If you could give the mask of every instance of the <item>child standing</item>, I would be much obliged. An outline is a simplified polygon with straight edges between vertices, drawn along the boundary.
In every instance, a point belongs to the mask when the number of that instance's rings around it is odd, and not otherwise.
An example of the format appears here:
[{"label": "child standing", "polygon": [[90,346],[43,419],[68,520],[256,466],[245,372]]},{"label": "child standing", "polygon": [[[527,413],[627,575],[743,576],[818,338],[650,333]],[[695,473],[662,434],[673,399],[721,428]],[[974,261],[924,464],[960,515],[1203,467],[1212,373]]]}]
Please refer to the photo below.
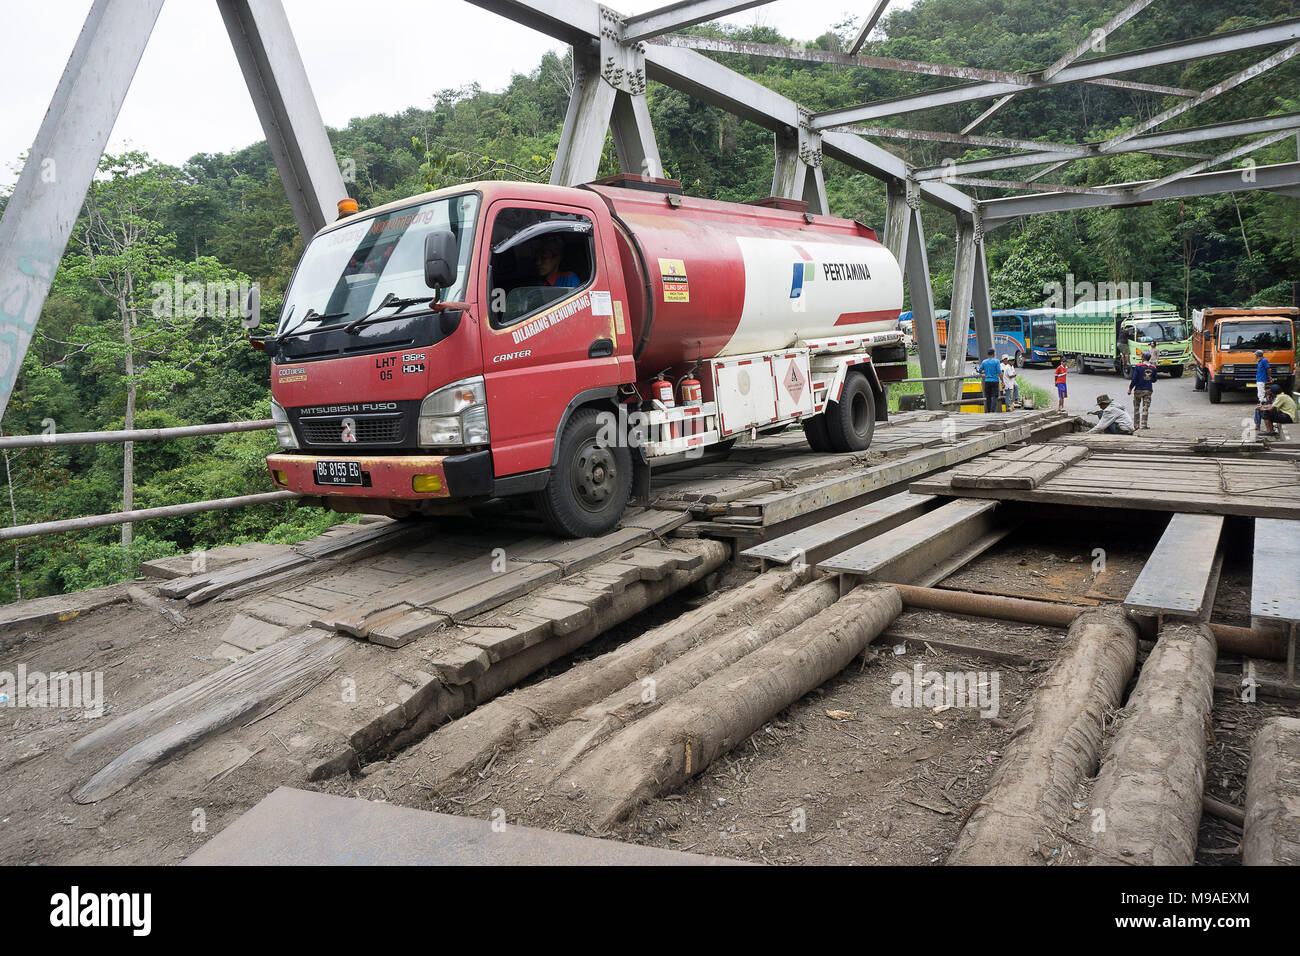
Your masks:
[{"label": "child standing", "polygon": [[1067,387],[1066,383],[1068,370],[1064,356],[1055,370],[1055,382],[1058,395],[1058,411],[1064,411],[1065,407],[1064,403],[1067,396]]}]

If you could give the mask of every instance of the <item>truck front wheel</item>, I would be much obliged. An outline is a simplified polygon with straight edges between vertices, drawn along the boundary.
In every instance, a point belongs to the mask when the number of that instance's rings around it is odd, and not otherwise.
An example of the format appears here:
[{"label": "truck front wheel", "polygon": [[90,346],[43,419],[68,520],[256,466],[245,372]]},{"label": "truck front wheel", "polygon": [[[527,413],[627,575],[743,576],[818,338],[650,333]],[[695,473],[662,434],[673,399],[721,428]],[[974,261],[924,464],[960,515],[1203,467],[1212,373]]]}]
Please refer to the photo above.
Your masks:
[{"label": "truck front wheel", "polygon": [[828,437],[832,448],[838,452],[862,451],[869,447],[874,433],[875,419],[875,395],[865,376],[852,371],[847,377],[841,392],[840,401],[828,403],[824,416]]},{"label": "truck front wheel", "polygon": [[1172,378],[1180,378],[1184,373],[1184,366],[1180,365],[1178,365],[1171,367],[1170,374]]},{"label": "truck front wheel", "polygon": [[1210,379],[1207,384],[1208,395],[1210,403],[1215,404],[1220,404],[1222,397],[1222,386]]},{"label": "truck front wheel", "polygon": [[597,440],[601,430],[600,412],[593,408],[583,408],[574,413],[562,432],[557,462],[546,488],[537,494],[538,510],[550,530],[558,536],[571,538],[599,536],[613,529],[623,514],[629,501],[633,474],[631,454],[629,448],[604,445]]}]

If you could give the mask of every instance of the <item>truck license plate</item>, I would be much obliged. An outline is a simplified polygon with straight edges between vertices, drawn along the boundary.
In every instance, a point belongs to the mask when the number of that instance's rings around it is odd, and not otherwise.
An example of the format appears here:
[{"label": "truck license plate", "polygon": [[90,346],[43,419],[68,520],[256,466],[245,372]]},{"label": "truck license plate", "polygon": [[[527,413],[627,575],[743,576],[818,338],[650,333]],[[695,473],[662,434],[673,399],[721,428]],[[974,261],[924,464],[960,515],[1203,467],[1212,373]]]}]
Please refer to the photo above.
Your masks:
[{"label": "truck license plate", "polygon": [[363,484],[363,479],[361,467],[359,461],[318,461],[315,466],[315,479],[317,484],[323,485],[346,486],[359,486]]}]

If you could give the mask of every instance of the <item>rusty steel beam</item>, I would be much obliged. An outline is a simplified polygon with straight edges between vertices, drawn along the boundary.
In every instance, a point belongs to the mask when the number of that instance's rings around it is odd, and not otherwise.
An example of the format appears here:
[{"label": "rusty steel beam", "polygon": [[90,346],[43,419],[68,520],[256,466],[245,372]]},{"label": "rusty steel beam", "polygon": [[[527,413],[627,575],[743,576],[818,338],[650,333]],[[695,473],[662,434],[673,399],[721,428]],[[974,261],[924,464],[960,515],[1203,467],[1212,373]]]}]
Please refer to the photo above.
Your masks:
[{"label": "rusty steel beam", "polygon": [[[653,44],[701,51],[797,60],[828,64],[872,68],[957,79],[1017,84],[1029,89],[1034,86],[1033,78],[1026,74],[988,68],[932,63],[872,55],[855,55],[803,46],[791,46],[690,35],[667,35],[648,41]],[[1104,78],[1086,81],[1092,85],[1116,87],[1161,95],[1194,96],[1198,91],[1175,87]]]}]

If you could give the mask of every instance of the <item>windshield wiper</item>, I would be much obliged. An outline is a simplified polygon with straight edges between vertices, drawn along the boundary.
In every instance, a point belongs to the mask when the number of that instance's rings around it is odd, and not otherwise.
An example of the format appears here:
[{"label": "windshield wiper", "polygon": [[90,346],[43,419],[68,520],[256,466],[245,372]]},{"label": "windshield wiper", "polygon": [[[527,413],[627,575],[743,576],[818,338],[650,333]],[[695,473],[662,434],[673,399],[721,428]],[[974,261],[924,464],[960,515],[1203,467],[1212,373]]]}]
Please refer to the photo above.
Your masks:
[{"label": "windshield wiper", "polygon": [[398,311],[391,316],[387,316],[385,320],[399,317],[404,310],[409,307],[428,303],[434,300],[435,296],[409,298],[400,298],[390,292],[384,298],[374,309],[354,322],[344,328],[345,333],[352,334],[368,324],[373,324],[372,317],[385,308],[396,307]]},{"label": "windshield wiper", "polygon": [[[301,334],[313,333],[327,330],[321,328],[299,331],[304,325],[314,319],[323,321],[329,319],[344,318],[348,317],[348,313],[344,312],[323,314],[318,314],[313,309],[309,308],[300,321],[292,329],[277,336],[274,340],[277,345],[281,344],[285,339]],[[292,306],[289,314],[292,314]]]}]

